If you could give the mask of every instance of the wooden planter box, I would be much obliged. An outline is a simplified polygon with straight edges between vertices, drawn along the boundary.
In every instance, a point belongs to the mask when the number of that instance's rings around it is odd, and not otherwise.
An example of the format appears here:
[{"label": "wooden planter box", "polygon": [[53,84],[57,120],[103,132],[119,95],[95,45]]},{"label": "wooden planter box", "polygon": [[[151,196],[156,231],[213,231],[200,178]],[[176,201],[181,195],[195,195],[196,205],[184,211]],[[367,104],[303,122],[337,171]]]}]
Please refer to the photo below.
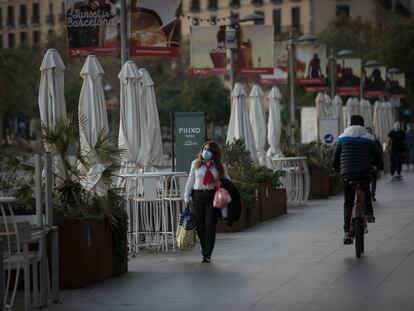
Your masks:
[{"label": "wooden planter box", "polygon": [[319,169],[313,169],[309,171],[310,175],[310,186],[309,199],[325,199],[329,197],[329,179],[328,172],[325,168],[321,168]]},{"label": "wooden planter box", "polygon": [[265,182],[258,185],[260,198],[260,205],[261,209],[260,218],[261,221],[265,221],[274,218],[278,216],[277,206],[276,205],[277,197],[276,188],[274,188],[271,182]]},{"label": "wooden planter box", "polygon": [[340,177],[337,175],[329,175],[329,194],[332,195],[336,195],[340,193],[342,189],[341,186],[340,181]]},{"label": "wooden planter box", "polygon": [[127,272],[127,260],[121,262],[114,256],[112,236],[109,224],[101,220],[79,220],[74,222],[59,224],[59,262],[60,284],[60,288],[81,288]]},{"label": "wooden planter box", "polygon": [[219,233],[236,232],[244,230],[247,226],[247,219],[246,215],[247,215],[246,209],[243,205],[241,212],[240,218],[236,223],[235,221],[231,227],[226,225],[226,220],[224,219],[218,219],[217,221],[216,232]]},{"label": "wooden planter box", "polygon": [[287,192],[285,188],[276,188],[275,190],[274,188],[276,195],[275,205],[276,207],[276,216],[280,216],[286,214],[287,212]]},{"label": "wooden planter box", "polygon": [[259,186],[255,186],[254,193],[254,201],[253,206],[246,207],[246,215],[247,227],[249,228],[254,226],[260,223],[261,219],[261,210],[260,191]]}]

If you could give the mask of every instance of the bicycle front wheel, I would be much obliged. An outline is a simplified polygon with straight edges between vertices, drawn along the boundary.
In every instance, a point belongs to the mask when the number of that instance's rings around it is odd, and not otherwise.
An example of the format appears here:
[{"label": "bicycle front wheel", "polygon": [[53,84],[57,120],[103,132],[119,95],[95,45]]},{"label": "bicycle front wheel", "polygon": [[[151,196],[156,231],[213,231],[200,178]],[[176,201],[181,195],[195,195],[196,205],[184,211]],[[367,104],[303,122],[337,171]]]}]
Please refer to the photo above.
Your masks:
[{"label": "bicycle front wheel", "polygon": [[359,258],[364,251],[364,227],[363,222],[361,218],[355,218],[354,221],[353,228],[354,226],[355,244],[356,257],[358,257]]}]

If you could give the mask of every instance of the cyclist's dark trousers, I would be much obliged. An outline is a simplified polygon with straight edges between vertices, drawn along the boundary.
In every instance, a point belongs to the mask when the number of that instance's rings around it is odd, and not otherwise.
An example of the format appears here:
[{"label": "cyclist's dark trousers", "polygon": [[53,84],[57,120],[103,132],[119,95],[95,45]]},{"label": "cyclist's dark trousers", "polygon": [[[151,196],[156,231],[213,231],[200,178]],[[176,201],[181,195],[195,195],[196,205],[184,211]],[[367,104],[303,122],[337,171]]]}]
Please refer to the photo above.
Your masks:
[{"label": "cyclist's dark trousers", "polygon": [[[344,179],[343,178],[342,185],[344,192],[344,200],[345,198],[344,207],[344,231],[350,231],[350,224],[355,198],[355,194],[356,190],[355,185],[350,185],[348,180]],[[362,186],[362,190],[364,191],[365,197],[365,210],[366,214],[372,214],[373,212],[372,204],[369,186],[370,181],[368,178]]]},{"label": "cyclist's dark trousers", "polygon": [[397,175],[401,175],[402,163],[402,152],[400,151],[391,151],[390,156],[390,172],[393,176],[396,171]]},{"label": "cyclist's dark trousers", "polygon": [[375,171],[374,173],[373,171],[371,178],[372,176],[371,180],[370,189],[372,197],[374,197],[376,192],[377,176],[377,171]]}]

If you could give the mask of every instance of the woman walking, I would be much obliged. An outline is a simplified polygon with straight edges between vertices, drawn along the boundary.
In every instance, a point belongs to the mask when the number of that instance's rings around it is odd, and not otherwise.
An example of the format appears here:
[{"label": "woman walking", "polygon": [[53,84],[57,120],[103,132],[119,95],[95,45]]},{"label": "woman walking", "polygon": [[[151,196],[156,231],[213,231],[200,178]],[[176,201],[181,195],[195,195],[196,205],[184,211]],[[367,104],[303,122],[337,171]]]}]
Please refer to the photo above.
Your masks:
[{"label": "woman walking", "polygon": [[229,179],[228,174],[222,162],[222,153],[221,149],[215,141],[207,141],[201,148],[200,152],[197,158],[192,162],[189,177],[185,189],[184,200],[187,207],[192,201],[192,209],[194,213],[196,222],[196,230],[201,244],[202,262],[210,262],[212,253],[214,248],[216,232],[216,223],[217,217],[215,209],[213,205],[214,196],[218,179],[223,177]]}]

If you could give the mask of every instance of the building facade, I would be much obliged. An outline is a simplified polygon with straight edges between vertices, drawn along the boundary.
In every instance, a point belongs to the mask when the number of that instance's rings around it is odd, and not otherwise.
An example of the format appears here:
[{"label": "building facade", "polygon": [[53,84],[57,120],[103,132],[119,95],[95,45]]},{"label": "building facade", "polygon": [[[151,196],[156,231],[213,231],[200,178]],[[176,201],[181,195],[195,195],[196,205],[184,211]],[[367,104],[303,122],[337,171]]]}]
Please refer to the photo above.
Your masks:
[{"label": "building facade", "polygon": [[274,26],[276,36],[288,33],[290,31],[301,33],[318,33],[324,30],[330,22],[337,17],[347,18],[351,19],[360,18],[363,22],[368,22],[374,25],[383,25],[396,14],[406,16],[410,16],[411,10],[411,0],[182,0],[182,12],[185,16],[182,21],[182,34],[188,37],[190,25],[228,24],[228,20],[222,19],[230,16],[230,11],[237,15],[235,16],[241,17],[247,14],[255,12],[263,15],[264,19],[261,23]]},{"label": "building facade", "polygon": [[0,0],[0,48],[6,49],[15,48],[21,46],[32,46],[46,41],[49,35],[57,34],[63,30],[65,26],[64,0]]}]

